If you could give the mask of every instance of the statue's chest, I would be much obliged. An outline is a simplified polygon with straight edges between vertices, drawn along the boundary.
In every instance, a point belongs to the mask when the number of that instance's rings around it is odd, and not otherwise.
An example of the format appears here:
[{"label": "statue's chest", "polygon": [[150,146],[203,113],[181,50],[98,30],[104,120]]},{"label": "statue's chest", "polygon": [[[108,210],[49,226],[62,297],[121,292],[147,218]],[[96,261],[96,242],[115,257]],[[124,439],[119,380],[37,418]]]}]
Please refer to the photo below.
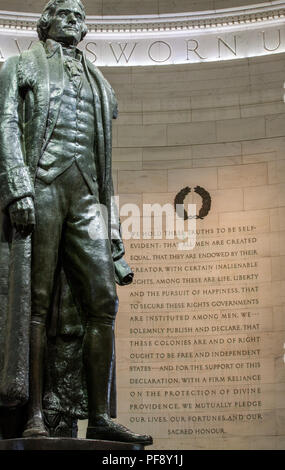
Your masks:
[{"label": "statue's chest", "polygon": [[56,106],[60,105],[60,115],[64,114],[70,120],[75,113],[79,111],[79,114],[85,113],[89,114],[93,114],[94,102],[94,98],[91,86],[85,72],[80,76],[71,77],[68,72],[69,71],[64,70],[63,84],[63,88],[59,104],[58,99],[58,84],[54,79],[50,83],[50,110],[52,111]]},{"label": "statue's chest", "polygon": [[91,86],[85,72],[84,72],[79,76],[71,77],[66,69],[64,70],[63,89],[60,100],[60,103],[57,103],[57,83],[50,82],[51,99],[50,104],[50,114],[52,115],[56,107],[59,106],[58,112],[53,135],[57,134],[70,136],[71,142],[75,137],[80,140],[89,140],[94,131],[94,98]]}]

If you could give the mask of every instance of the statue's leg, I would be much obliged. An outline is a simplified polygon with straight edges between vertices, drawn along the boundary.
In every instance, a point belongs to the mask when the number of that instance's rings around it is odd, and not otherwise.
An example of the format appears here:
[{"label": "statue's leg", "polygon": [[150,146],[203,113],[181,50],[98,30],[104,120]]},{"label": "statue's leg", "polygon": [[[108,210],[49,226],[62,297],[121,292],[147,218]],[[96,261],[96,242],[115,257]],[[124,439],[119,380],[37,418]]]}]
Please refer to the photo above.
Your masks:
[{"label": "statue's leg", "polygon": [[43,371],[44,355],[46,342],[45,325],[32,320],[31,325],[30,352],[30,393],[28,407],[28,419],[23,433],[23,437],[32,437],[39,436],[46,437],[48,436],[48,432],[45,427],[44,423],[42,407],[43,381]]},{"label": "statue's leg", "polygon": [[74,297],[78,302],[87,320],[87,324],[83,347],[83,358],[86,371],[88,395],[89,414],[87,438],[129,442],[135,442],[145,445],[151,444],[153,439],[149,436],[136,434],[123,426],[114,422],[110,417],[110,393],[114,359],[114,324],[118,306],[113,263],[110,244],[104,233],[102,220],[98,216],[98,210],[92,211],[92,207],[96,201],[92,195],[85,194],[82,198],[77,194],[67,219],[63,250],[63,265]]},{"label": "statue's leg", "polygon": [[133,432],[129,429],[113,421],[110,416],[110,393],[112,373],[113,349],[113,328],[109,325],[94,323],[93,326],[89,325],[86,332],[84,344],[84,364],[86,368],[88,395],[89,415],[87,433],[86,435],[87,439],[97,439],[126,442],[138,443],[144,445],[148,445],[152,444],[152,437],[147,435],[141,435]]},{"label": "statue's leg", "polygon": [[88,396],[89,419],[89,423],[95,423],[100,415],[110,417],[110,395],[112,379],[112,373],[114,358],[114,344],[113,325],[94,323],[90,320],[87,326],[83,344],[83,359],[86,372]]},{"label": "statue's leg", "polygon": [[56,271],[58,262],[58,255],[61,233],[61,209],[58,202],[59,197],[56,185],[48,185],[36,180],[35,192],[36,224],[33,236],[32,263],[32,308],[31,329],[30,352],[30,384],[27,421],[23,435],[25,437],[48,436],[48,432],[45,426],[42,407],[44,363],[46,344],[46,324],[50,308]]},{"label": "statue's leg", "polygon": [[[118,305],[113,263],[109,241],[102,237],[94,240],[88,230],[92,225],[93,216],[89,209],[96,200],[92,196],[87,194],[84,198],[79,198],[81,204],[77,203],[77,217],[73,212],[67,220],[63,246],[63,265],[73,296],[84,315],[86,322],[85,336],[83,342],[83,360],[86,372],[89,412],[89,421],[99,415],[110,416],[110,395],[114,362],[114,326]],[[97,236],[101,228],[98,227]]]}]

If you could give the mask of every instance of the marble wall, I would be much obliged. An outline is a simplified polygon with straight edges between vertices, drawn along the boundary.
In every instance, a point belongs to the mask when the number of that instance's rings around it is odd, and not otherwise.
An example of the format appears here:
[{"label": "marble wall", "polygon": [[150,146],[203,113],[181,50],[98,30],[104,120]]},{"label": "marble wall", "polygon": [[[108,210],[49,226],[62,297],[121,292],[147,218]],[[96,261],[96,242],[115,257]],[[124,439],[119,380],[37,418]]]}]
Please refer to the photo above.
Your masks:
[{"label": "marble wall", "polygon": [[155,449],[285,449],[285,367],[284,363],[285,323],[284,311],[285,249],[285,105],[283,100],[285,68],[284,54],[266,57],[196,65],[103,69],[117,93],[120,113],[114,127],[114,148],[113,167],[115,188],[120,197],[120,205],[135,203],[142,212],[143,204],[172,204],[179,191],[188,186],[193,190],[185,201],[195,203],[201,208],[201,198],[193,189],[197,186],[204,188],[211,197],[211,207],[204,219],[197,219],[195,248],[189,251],[178,251],[176,240],[145,240],[140,232],[140,238],[126,241],[127,259],[135,271],[135,283],[130,287],[119,288],[120,304],[117,327],[119,421],[139,431],[154,434]]}]

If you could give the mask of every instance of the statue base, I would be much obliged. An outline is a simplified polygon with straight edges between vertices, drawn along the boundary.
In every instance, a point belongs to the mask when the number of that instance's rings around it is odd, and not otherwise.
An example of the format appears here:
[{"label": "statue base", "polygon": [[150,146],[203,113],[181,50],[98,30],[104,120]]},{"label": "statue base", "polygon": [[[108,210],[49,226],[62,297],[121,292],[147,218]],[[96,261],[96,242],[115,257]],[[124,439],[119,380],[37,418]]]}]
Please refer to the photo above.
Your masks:
[{"label": "statue base", "polygon": [[81,450],[90,451],[118,451],[122,450],[129,451],[144,450],[144,446],[139,444],[110,441],[85,439],[73,438],[38,438],[20,438],[0,440],[0,451],[5,450],[12,451],[10,450],[45,451],[83,451]]}]

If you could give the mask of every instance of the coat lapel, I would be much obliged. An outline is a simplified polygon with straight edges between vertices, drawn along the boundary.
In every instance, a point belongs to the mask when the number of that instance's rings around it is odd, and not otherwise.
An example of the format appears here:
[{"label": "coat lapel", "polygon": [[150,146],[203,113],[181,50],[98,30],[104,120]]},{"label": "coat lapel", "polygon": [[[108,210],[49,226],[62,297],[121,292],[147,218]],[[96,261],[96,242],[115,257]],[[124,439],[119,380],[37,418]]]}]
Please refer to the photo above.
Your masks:
[{"label": "coat lapel", "polygon": [[85,55],[83,55],[83,59],[84,67],[88,76],[91,86],[94,98],[94,107],[96,127],[96,139],[97,161],[98,172],[100,177],[100,188],[104,187],[106,178],[106,157],[104,121],[103,117],[104,113],[101,102],[102,102],[101,90],[99,86],[97,77],[94,74],[94,67],[89,64],[86,60]]},{"label": "coat lapel", "polygon": [[19,85],[31,89],[34,95],[34,103],[33,118],[25,131],[26,149],[26,159],[32,178],[35,178],[36,170],[41,153],[46,128],[46,124],[48,115],[50,87],[49,80],[49,70],[46,55],[43,44],[39,41],[31,50],[22,53],[19,65],[18,76],[19,74]]},{"label": "coat lapel", "polygon": [[51,136],[58,118],[60,107],[64,86],[64,80],[63,57],[62,49],[58,44],[58,47],[47,50],[47,56],[49,76],[50,90],[49,109],[45,137],[41,153],[43,153]]},{"label": "coat lapel", "polygon": [[111,206],[112,182],[112,125],[113,109],[111,113],[111,107],[112,97],[111,99],[112,89],[99,70],[90,63],[88,61],[87,63],[91,74],[98,88],[100,94],[102,127],[97,131],[101,133],[98,140],[102,142],[99,154],[100,163],[103,175],[103,184],[100,192],[101,196],[100,202],[106,206],[108,210],[108,234],[111,239],[111,214],[112,210]]}]

